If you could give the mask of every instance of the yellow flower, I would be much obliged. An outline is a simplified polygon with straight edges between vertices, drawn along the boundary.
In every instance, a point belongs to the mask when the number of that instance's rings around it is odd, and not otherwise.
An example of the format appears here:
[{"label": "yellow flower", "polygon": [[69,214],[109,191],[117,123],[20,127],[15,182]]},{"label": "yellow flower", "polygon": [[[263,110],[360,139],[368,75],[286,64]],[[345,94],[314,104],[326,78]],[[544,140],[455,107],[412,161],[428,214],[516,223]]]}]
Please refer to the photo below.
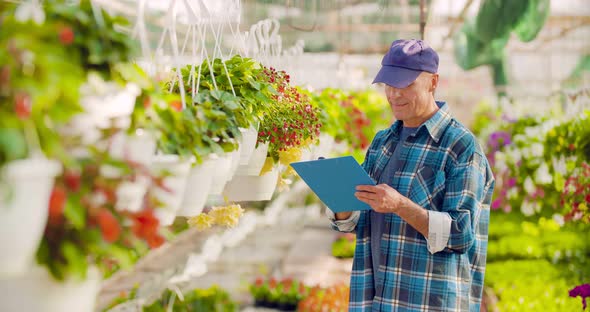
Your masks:
[{"label": "yellow flower", "polygon": [[273,169],[274,163],[272,157],[267,157],[263,166],[261,170],[260,175],[261,176],[269,172]]},{"label": "yellow flower", "polygon": [[583,212],[588,210],[588,207],[586,203],[581,203],[580,205],[579,203],[578,209]]},{"label": "yellow flower", "polygon": [[198,231],[202,231],[209,228],[213,225],[215,221],[213,217],[207,214],[202,213],[197,216],[193,217],[192,217],[186,222],[192,227],[196,227]]},{"label": "yellow flower", "polygon": [[301,149],[297,147],[295,147],[289,149],[285,151],[280,151],[279,154],[279,162],[285,165],[289,165],[290,163],[299,161],[301,159],[302,153]]},{"label": "yellow flower", "polygon": [[222,207],[213,207],[209,213],[209,215],[213,218],[215,223],[219,225],[223,225],[229,227],[235,227],[238,223],[241,216],[243,215],[244,209],[242,209],[240,205],[236,204],[232,204],[234,205],[230,205]]}]

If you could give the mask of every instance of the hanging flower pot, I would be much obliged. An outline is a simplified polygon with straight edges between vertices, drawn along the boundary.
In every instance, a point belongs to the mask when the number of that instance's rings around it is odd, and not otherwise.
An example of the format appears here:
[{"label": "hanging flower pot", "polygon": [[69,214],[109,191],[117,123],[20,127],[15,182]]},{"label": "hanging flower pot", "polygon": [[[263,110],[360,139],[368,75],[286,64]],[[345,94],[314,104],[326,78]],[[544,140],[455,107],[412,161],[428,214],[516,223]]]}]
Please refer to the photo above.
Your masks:
[{"label": "hanging flower pot", "polygon": [[55,178],[61,171],[61,166],[59,162],[42,158],[29,158],[8,163],[2,170],[0,180],[3,185],[0,194],[0,275],[20,274],[30,269],[47,220],[49,201]]},{"label": "hanging flower pot", "polygon": [[256,176],[260,175],[260,172],[263,166],[266,159],[269,143],[268,142],[261,144],[257,147],[252,154],[249,161],[246,165],[240,165],[236,171],[236,175],[241,176]]},{"label": "hanging flower pot", "polygon": [[239,162],[240,166],[248,164],[251,157],[256,147],[257,137],[258,139],[258,133],[256,128],[252,127],[246,129],[240,128],[242,134],[241,147],[241,152]]},{"label": "hanging flower pot", "polygon": [[279,174],[279,170],[275,167],[269,172],[261,176],[237,176],[228,183],[225,188],[224,193],[230,201],[262,201],[271,199],[277,184]]},{"label": "hanging flower pot", "polygon": [[101,277],[97,268],[91,267],[88,271],[86,280],[81,281],[75,280],[68,280],[61,282],[56,281],[47,271],[45,267],[35,266],[33,269],[20,276],[13,277],[4,279],[0,279],[0,311],[32,311],[55,312],[71,311],[84,312],[94,312],[96,299],[100,290],[101,281]]},{"label": "hanging flower pot", "polygon": [[211,184],[210,195],[220,195],[222,192],[229,178],[231,172],[231,168],[233,153],[226,153],[221,156],[212,155],[212,157],[217,157],[213,172],[213,175]]},{"label": "hanging flower pot", "polygon": [[178,215],[181,216],[191,217],[200,214],[204,206],[211,188],[214,174],[219,159],[208,158],[202,162],[204,163],[194,165],[190,171],[184,196]]},{"label": "hanging flower pot", "polygon": [[176,215],[184,196],[186,184],[190,169],[191,164],[191,160],[181,159],[176,155],[156,155],[151,166],[155,173],[159,173],[163,171],[168,172],[170,175],[164,178],[163,184],[166,189],[157,188],[154,192],[159,201],[164,205],[154,212],[161,223],[159,224],[163,226],[171,225],[175,219]]}]

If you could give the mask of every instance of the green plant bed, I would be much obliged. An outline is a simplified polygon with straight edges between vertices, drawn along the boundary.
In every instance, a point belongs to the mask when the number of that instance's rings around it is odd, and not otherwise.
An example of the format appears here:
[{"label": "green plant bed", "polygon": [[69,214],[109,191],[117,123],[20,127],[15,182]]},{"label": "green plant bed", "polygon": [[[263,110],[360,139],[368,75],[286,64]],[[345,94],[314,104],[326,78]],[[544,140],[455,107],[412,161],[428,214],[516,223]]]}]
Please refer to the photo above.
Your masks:
[{"label": "green plant bed", "polygon": [[500,311],[542,311],[547,312],[580,311],[580,299],[568,298],[568,292],[577,282],[563,276],[563,272],[568,270],[567,265],[555,265],[546,260],[517,260],[515,261],[505,261],[489,263],[486,272],[485,285],[492,288],[499,300],[496,306]]},{"label": "green plant bed", "polygon": [[344,259],[349,258],[353,258],[354,256],[356,244],[356,238],[355,234],[351,233],[345,233],[340,235],[333,243],[332,246],[332,255],[337,258]]}]

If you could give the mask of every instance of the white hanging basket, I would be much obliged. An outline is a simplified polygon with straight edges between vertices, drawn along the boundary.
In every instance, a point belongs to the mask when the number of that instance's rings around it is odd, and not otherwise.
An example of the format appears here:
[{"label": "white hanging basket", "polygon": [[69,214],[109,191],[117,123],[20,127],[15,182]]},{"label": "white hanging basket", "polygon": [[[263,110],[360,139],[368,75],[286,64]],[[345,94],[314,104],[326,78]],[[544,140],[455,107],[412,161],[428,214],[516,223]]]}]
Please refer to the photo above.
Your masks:
[{"label": "white hanging basket", "polygon": [[155,210],[155,216],[159,219],[160,225],[165,226],[171,225],[175,219],[176,215],[184,196],[187,180],[191,165],[191,160],[181,159],[176,155],[156,155],[151,166],[154,173],[157,174],[163,171],[167,171],[170,175],[164,178],[163,185],[172,192],[157,188],[154,193],[158,200],[164,205]]},{"label": "white hanging basket", "polygon": [[228,183],[225,188],[224,193],[230,201],[263,201],[271,199],[276,187],[278,181],[279,171],[276,167],[269,172],[261,176],[237,176]]},{"label": "white hanging basket", "polygon": [[203,163],[195,165],[190,171],[184,196],[178,215],[181,216],[191,217],[200,214],[204,206],[211,188],[215,166],[217,165],[219,158],[215,159],[207,158]]},{"label": "white hanging basket", "polygon": [[241,148],[241,152],[240,156],[239,165],[247,165],[256,147],[256,143],[258,138],[258,132],[256,128],[252,127],[246,129],[239,129],[242,133]]},{"label": "white hanging basket", "polygon": [[269,146],[268,142],[260,145],[255,149],[250,158],[249,162],[245,165],[240,165],[237,170],[236,173],[237,176],[256,176],[260,175],[260,171],[264,165],[266,159]]},{"label": "white hanging basket", "polygon": [[96,299],[100,290],[101,282],[100,273],[96,267],[91,267],[87,274],[87,279],[83,281],[68,280],[61,282],[54,280],[45,267],[35,266],[33,269],[20,276],[4,279],[0,279],[0,311],[11,312],[31,312],[35,311],[50,312],[62,312],[66,311],[87,312],[94,312],[95,308]]},{"label": "white hanging basket", "polygon": [[2,190],[0,198],[0,277],[8,276],[22,273],[28,271],[34,262],[34,256],[46,225],[48,213],[49,201],[55,178],[62,170],[60,162],[43,158],[31,158],[10,162],[1,171]]},{"label": "white hanging basket", "polygon": [[233,154],[231,153],[226,153],[221,156],[212,155],[212,157],[218,157],[213,170],[213,175],[211,184],[210,195],[220,195],[222,192],[230,176]]}]

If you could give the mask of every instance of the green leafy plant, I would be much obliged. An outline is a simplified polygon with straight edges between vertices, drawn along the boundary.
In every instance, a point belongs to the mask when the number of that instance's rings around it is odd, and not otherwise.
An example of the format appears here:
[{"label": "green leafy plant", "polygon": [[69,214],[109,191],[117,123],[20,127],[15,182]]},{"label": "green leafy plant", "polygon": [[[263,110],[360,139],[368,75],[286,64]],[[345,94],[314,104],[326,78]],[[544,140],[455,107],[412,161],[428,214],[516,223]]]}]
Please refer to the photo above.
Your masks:
[{"label": "green leafy plant", "polygon": [[112,16],[97,6],[94,12],[91,2],[87,0],[81,0],[78,5],[71,5],[64,1],[49,1],[46,6],[47,18],[56,21],[62,25],[58,33],[61,41],[70,45],[72,49],[80,52],[83,68],[97,72],[103,75],[103,79],[108,79],[114,74],[115,66],[120,63],[130,62],[137,51],[137,45],[135,41],[131,40],[128,35],[117,31],[115,26],[122,27],[130,27],[127,19],[123,17]]},{"label": "green leafy plant", "polygon": [[356,246],[356,235],[353,233],[343,233],[332,243],[332,256],[339,258],[353,258]]},{"label": "green leafy plant", "polygon": [[208,289],[195,289],[191,291],[183,293],[183,299],[179,298],[176,293],[169,290],[165,291],[160,298],[148,306],[143,307],[143,312],[163,312],[167,311],[192,312],[208,311],[233,312],[238,310],[238,305],[232,300],[227,292],[218,286],[213,286]]},{"label": "green leafy plant", "polygon": [[309,292],[309,288],[299,281],[291,278],[287,278],[280,280],[273,278],[266,280],[262,278],[257,278],[254,283],[249,286],[250,293],[254,299],[257,306],[276,308],[289,311],[295,309],[297,305]]},{"label": "green leafy plant", "polygon": [[68,158],[62,146],[58,132],[58,127],[68,122],[70,118],[81,111],[78,101],[79,97],[78,89],[84,79],[84,73],[80,63],[80,59],[76,52],[71,50],[69,44],[61,42],[58,35],[60,27],[58,23],[49,20],[42,25],[38,25],[31,21],[19,22],[8,12],[0,17],[0,45],[6,48],[0,52],[0,167],[12,160],[26,158],[33,149],[40,147],[48,157]]}]

